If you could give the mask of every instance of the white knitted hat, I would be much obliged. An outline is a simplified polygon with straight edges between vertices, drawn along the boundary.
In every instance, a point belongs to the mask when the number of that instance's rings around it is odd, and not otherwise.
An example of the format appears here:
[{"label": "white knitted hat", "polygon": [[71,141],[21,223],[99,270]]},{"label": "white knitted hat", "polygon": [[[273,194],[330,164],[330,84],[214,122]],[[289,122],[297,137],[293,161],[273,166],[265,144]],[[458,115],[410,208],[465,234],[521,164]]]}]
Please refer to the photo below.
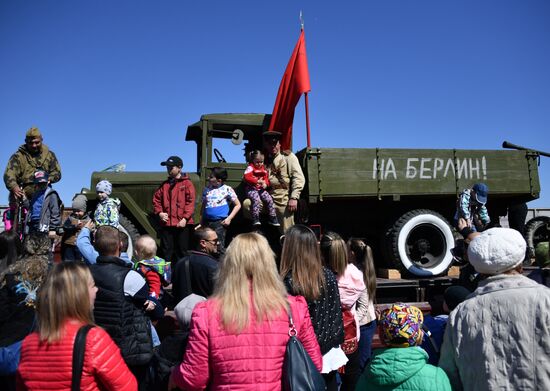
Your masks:
[{"label": "white knitted hat", "polygon": [[490,275],[498,274],[512,269],[521,264],[525,257],[526,253],[526,243],[523,237],[518,231],[507,228],[492,228],[482,233],[470,242],[468,249],[468,255],[469,261],[478,273]]}]

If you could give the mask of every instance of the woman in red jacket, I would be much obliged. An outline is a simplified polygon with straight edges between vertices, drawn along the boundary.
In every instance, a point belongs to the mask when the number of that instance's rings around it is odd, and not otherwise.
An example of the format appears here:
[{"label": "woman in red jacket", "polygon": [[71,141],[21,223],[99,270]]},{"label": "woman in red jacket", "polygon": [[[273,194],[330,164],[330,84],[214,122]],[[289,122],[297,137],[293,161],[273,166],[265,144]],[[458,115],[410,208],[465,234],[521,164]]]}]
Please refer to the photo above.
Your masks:
[{"label": "woman in red jacket", "polygon": [[280,390],[283,360],[289,335],[289,320],[286,308],[290,305],[298,337],[315,365],[320,371],[322,358],[310,319],[307,305],[303,297],[288,296],[283,283],[278,275],[273,253],[264,237],[254,232],[237,236],[227,249],[213,296],[205,302],[199,303],[193,311],[189,339],[183,362],[172,371],[172,381],[183,390],[203,390],[208,386],[210,390],[230,389],[249,390]]},{"label": "woman in red jacket", "polygon": [[[49,274],[40,291],[37,304],[38,318],[38,331],[26,337],[23,342],[20,363],[17,373],[17,390],[71,390],[73,346],[77,332],[84,325],[93,323],[92,311],[97,289],[91,274],[87,267],[81,264],[68,262],[56,265]],[[94,327],[89,330],[86,339],[80,390],[137,390],[137,382],[123,360],[118,347],[104,330],[99,327]]]}]

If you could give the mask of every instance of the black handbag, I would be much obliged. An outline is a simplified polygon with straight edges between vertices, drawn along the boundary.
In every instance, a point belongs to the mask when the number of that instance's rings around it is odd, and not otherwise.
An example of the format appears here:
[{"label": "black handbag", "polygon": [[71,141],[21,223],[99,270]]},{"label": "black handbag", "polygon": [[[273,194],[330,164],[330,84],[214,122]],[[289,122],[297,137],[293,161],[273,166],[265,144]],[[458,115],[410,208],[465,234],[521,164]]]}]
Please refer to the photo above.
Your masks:
[{"label": "black handbag", "polygon": [[323,377],[316,367],[300,341],[297,337],[297,332],[294,325],[290,309],[287,309],[289,318],[289,340],[287,344],[283,363],[282,378],[282,387],[283,391],[320,391],[325,390],[325,382]]},{"label": "black handbag", "polygon": [[76,335],[73,350],[72,372],[72,376],[71,391],[80,391],[80,386],[83,366],[85,349],[85,344],[86,338],[88,331],[94,326],[90,325],[83,325],[78,331]]}]

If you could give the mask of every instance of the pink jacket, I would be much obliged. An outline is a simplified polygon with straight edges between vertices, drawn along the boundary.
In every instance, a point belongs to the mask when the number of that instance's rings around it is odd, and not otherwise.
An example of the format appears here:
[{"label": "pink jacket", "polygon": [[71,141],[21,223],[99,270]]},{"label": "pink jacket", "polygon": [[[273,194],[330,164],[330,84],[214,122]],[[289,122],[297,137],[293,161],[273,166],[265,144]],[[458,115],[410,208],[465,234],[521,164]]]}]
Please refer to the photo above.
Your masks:
[{"label": "pink jacket", "polygon": [[353,264],[349,263],[346,268],[344,274],[337,278],[340,297],[341,304],[344,309],[350,309],[355,318],[357,326],[357,337],[359,340],[360,334],[358,318],[356,315],[356,304],[361,294],[366,288],[363,277],[363,273]]},{"label": "pink jacket", "polygon": [[[280,316],[271,322],[265,321],[259,324],[255,322],[253,310],[250,314],[250,325],[238,334],[227,333],[222,327],[215,299],[197,304],[193,312],[189,339],[183,362],[173,370],[173,378],[177,386],[184,390],[203,390],[209,385],[209,390],[281,390],[282,367],[289,330],[288,316],[285,310],[281,310]],[[303,297],[288,296],[298,337],[317,368],[321,370],[322,358],[311,322],[307,305]]]}]

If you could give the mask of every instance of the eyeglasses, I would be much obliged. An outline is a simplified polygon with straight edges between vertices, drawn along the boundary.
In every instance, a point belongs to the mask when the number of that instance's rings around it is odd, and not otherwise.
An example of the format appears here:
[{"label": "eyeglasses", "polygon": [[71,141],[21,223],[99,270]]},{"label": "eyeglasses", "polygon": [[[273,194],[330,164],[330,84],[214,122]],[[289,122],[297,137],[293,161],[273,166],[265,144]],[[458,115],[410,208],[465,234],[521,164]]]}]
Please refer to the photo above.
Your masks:
[{"label": "eyeglasses", "polygon": [[207,242],[214,244],[219,244],[219,242],[220,242],[218,238],[214,239],[203,239]]}]

